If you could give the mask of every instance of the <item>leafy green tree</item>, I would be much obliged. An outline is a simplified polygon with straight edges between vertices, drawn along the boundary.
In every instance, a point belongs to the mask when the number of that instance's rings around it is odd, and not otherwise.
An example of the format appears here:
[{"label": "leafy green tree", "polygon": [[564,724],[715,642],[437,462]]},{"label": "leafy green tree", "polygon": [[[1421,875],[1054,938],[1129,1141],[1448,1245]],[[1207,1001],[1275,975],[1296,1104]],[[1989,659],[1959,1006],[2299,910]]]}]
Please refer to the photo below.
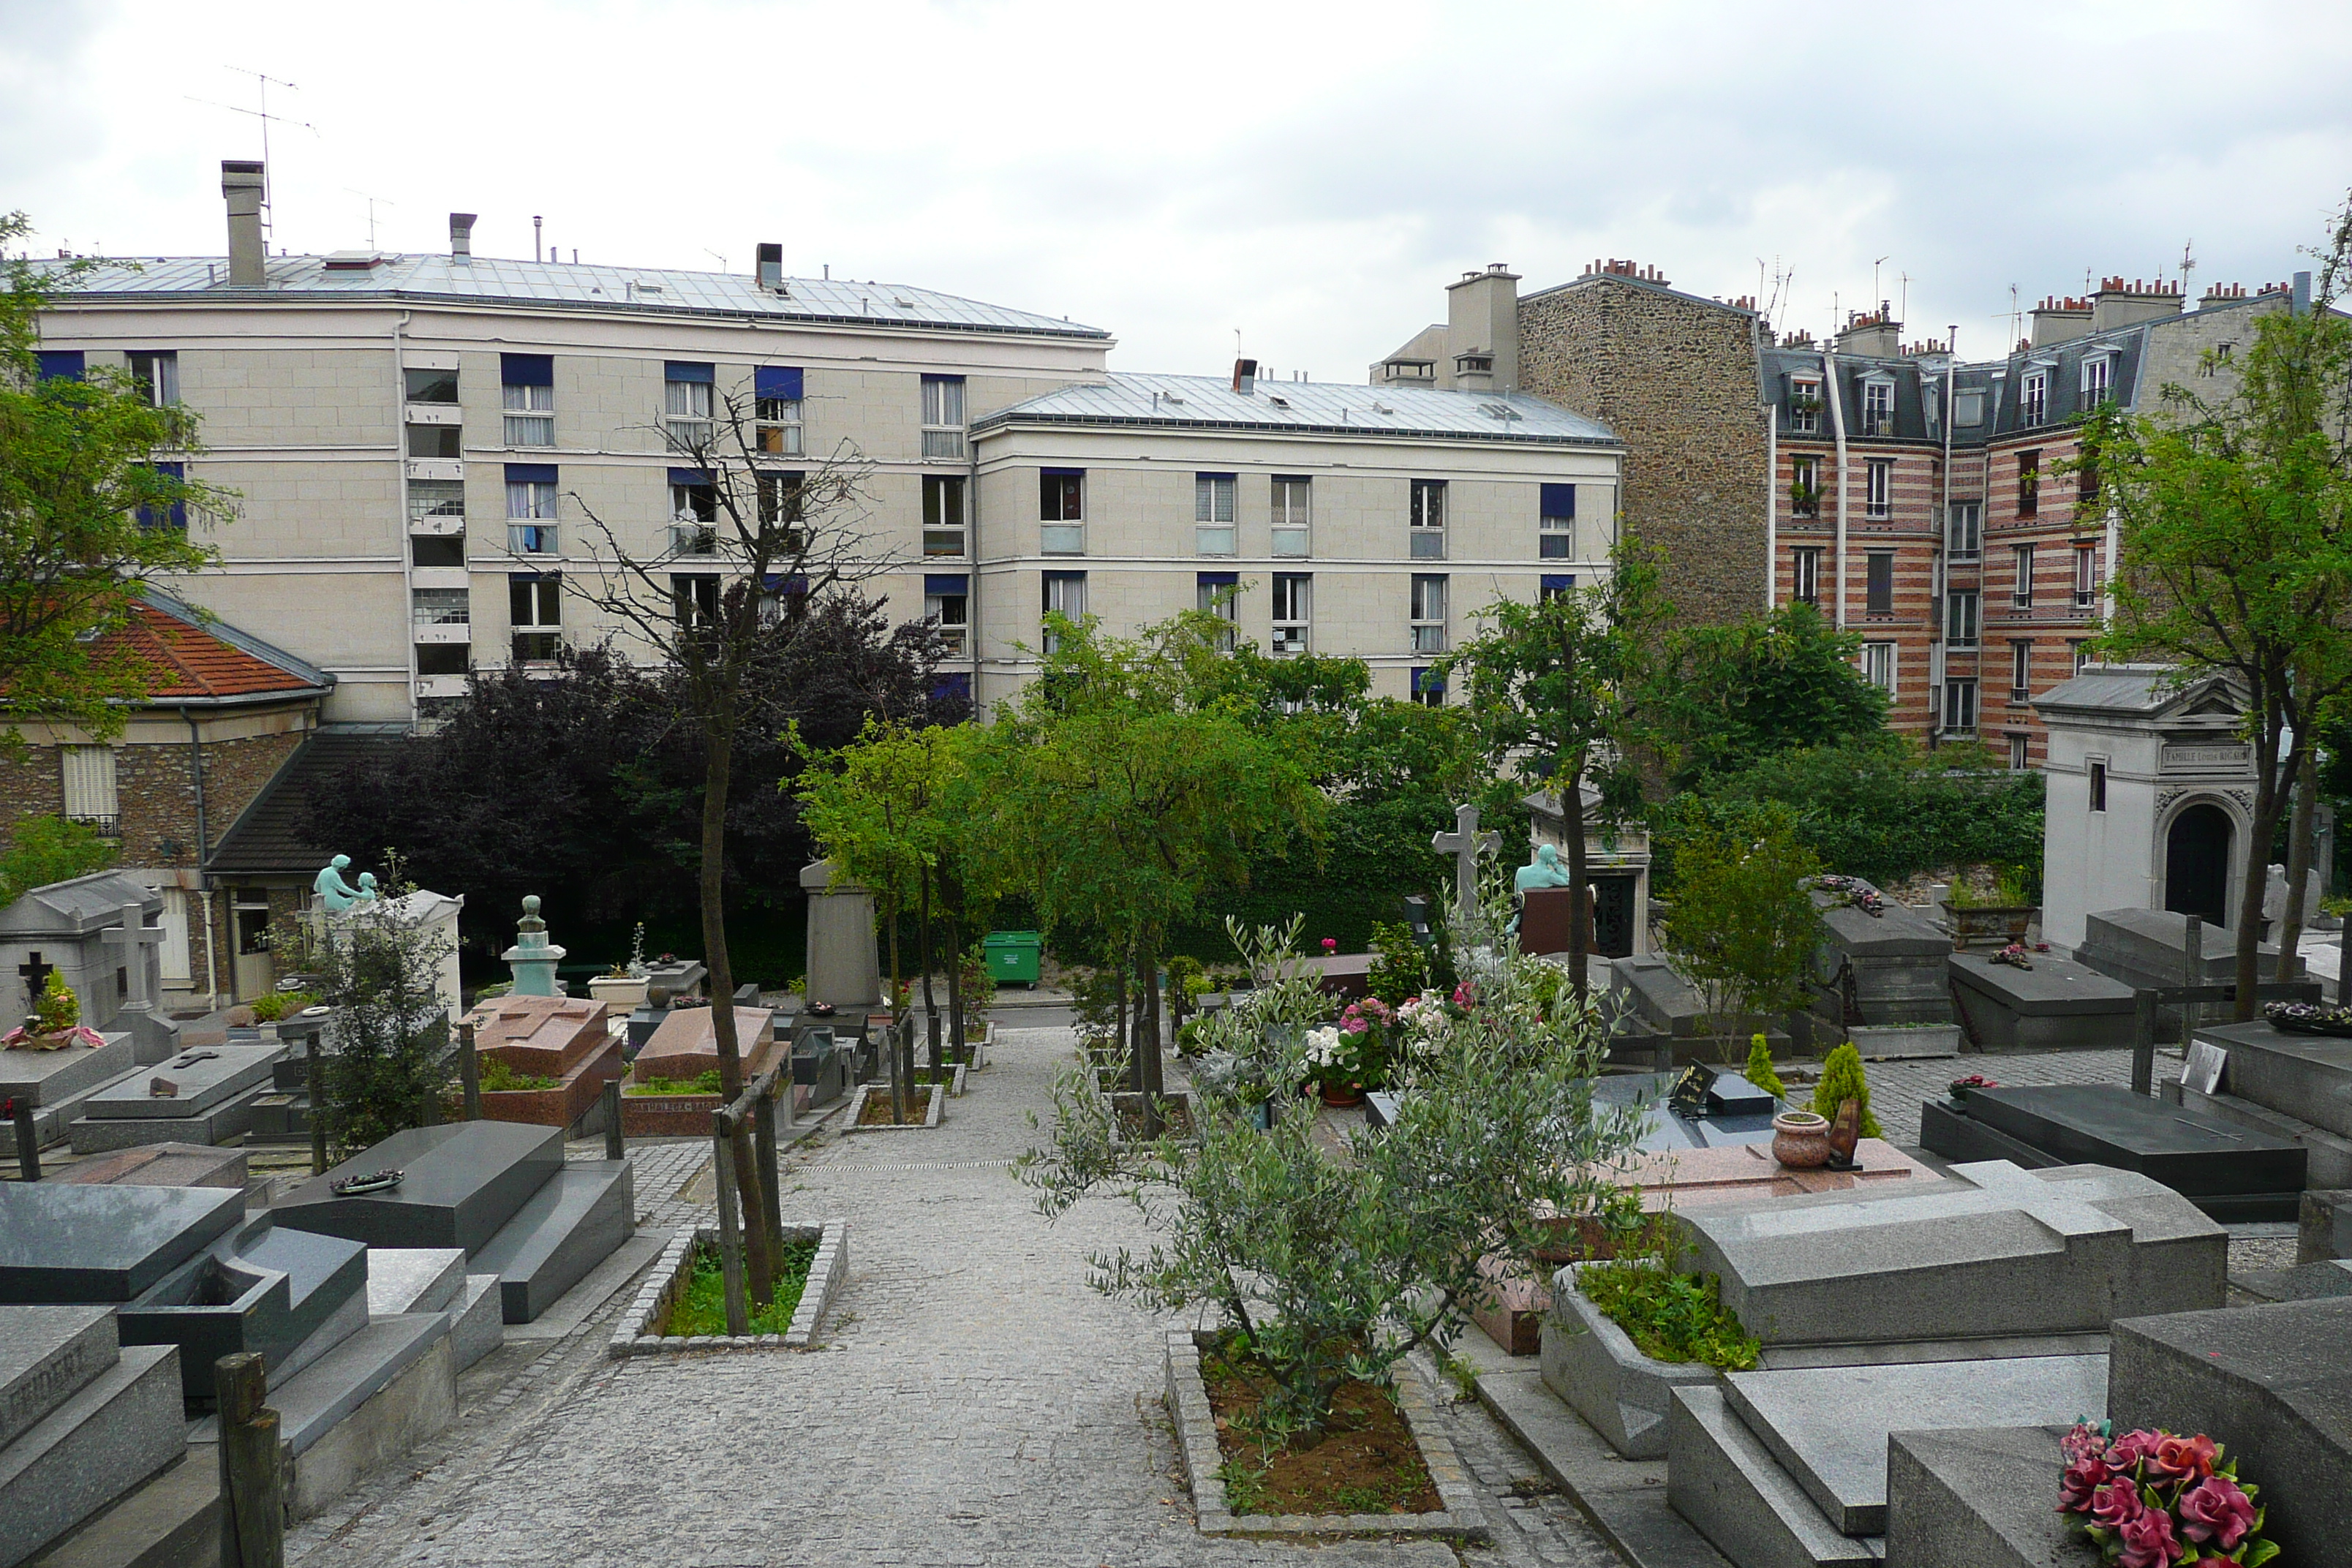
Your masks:
[{"label": "leafy green tree", "polygon": [[102,870],[115,863],[119,847],[100,837],[94,827],[49,814],[20,817],[10,826],[6,847],[0,851],[0,908],[4,908],[32,889]]},{"label": "leafy green tree", "polygon": [[[1603,821],[1632,815],[1642,788],[1631,754],[1649,731],[1663,630],[1671,607],[1659,590],[1656,556],[1628,535],[1618,544],[1610,574],[1596,583],[1530,603],[1503,599],[1481,613],[1488,628],[1439,664],[1448,679],[1457,670],[1466,677],[1467,705],[1486,741],[1490,762],[1498,771],[1514,770],[1526,784],[1557,790],[1562,804],[1570,886],[1587,887],[1587,819],[1582,790],[1588,782],[1597,785]],[[1571,899],[1570,970],[1577,987],[1586,986],[1592,936],[1587,900]]]},{"label": "leafy green tree", "polygon": [[21,747],[25,721],[65,721],[103,739],[121,733],[129,705],[146,696],[162,673],[135,653],[127,640],[98,635],[123,625],[156,579],[194,574],[217,563],[217,552],[189,539],[189,521],[225,515],[232,496],[184,478],[184,459],[197,449],[197,418],[183,405],[159,403],[125,372],[93,366],[79,376],[42,375],[37,320],[53,287],[89,265],[37,266],[5,250],[31,231],[23,213],[0,216],[0,687],[6,710],[0,747]]},{"label": "leafy green tree", "polygon": [[1707,809],[1695,803],[1677,823],[1664,939],[1679,970],[1697,987],[1706,1005],[1711,1028],[1722,1032],[1728,1055],[1735,1014],[1769,1016],[1805,1005],[1822,924],[1808,889],[1821,870],[1819,860],[1800,841],[1786,810],[1771,807]]},{"label": "leafy green tree", "polygon": [[2115,519],[2122,561],[2113,584],[2114,615],[2099,646],[2112,656],[2166,659],[2189,671],[2231,674],[2250,699],[2243,729],[2253,748],[2257,782],[2236,920],[2236,1017],[2253,1016],[2266,866],[2296,778],[2304,774],[2322,719],[2352,690],[2352,321],[2334,309],[2352,266],[2352,202],[2335,220],[2309,309],[2269,311],[2256,319],[2252,342],[2237,359],[2238,384],[2227,397],[2210,401],[2178,386],[2164,387],[2158,408],[2137,416],[2105,405],[2086,420],[2084,464],[2097,479],[2097,509]]},{"label": "leafy green tree", "polygon": [[1797,601],[1739,625],[1696,626],[1677,634],[1671,658],[1671,678],[1663,684],[1662,747],[1684,782],[1745,768],[1766,755],[1802,747],[1843,744],[1883,733],[1886,706],[1885,691],[1864,679],[1854,662],[1863,643],[1859,633],[1839,631],[1811,605]]}]

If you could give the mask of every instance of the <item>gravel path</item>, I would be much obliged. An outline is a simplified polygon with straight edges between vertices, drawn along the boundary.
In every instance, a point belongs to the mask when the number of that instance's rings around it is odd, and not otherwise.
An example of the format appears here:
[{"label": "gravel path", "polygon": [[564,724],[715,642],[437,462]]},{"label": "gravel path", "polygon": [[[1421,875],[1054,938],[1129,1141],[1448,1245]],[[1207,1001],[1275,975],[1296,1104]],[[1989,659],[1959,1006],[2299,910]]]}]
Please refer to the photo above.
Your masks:
[{"label": "gravel path", "polygon": [[[627,1568],[654,1564],[1172,1565],[1435,1568],[1460,1563],[1602,1566],[1617,1559],[1570,1505],[1542,1487],[1535,1465],[1475,1404],[1448,1404],[1443,1415],[1483,1492],[1497,1544],[1462,1552],[1443,1542],[1292,1543],[1212,1540],[1197,1533],[1162,1412],[1155,1319],[1086,1288],[1087,1253],[1143,1239],[1131,1210],[1090,1200],[1049,1227],[1009,1173],[1074,1046],[1066,1028],[1001,1033],[996,1058],[934,1131],[813,1138],[792,1155],[782,1211],[788,1220],[848,1218],[851,1277],[822,1336],[827,1348],[809,1352],[719,1352],[605,1362],[602,1346],[625,1290],[573,1333],[534,1355],[511,1344],[463,1380],[459,1423],[293,1534],[289,1561],[319,1568],[446,1563]],[[637,1150],[645,1228],[666,1230],[693,1218],[700,1162],[690,1144]]]}]

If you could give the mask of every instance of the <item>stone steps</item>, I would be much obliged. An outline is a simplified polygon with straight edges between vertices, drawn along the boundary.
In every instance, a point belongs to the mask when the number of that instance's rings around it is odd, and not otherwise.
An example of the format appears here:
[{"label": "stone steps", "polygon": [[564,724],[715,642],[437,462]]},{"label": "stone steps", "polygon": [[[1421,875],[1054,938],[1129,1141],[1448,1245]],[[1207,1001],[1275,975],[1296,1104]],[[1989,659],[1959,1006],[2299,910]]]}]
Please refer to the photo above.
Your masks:
[{"label": "stone steps", "polygon": [[522,1324],[536,1319],[625,1240],[634,1229],[633,1168],[627,1162],[573,1162],[540,1189],[488,1244],[473,1254],[472,1268],[499,1277],[503,1321]]},{"label": "stone steps", "polygon": [[1740,1568],[1870,1568],[1884,1559],[1884,1544],[1875,1538],[1854,1538],[1840,1532],[1730,1407],[1718,1387],[1680,1386],[1671,1392],[1668,1495],[1672,1507]]},{"label": "stone steps", "polygon": [[13,1568],[179,1458],[184,1446],[177,1352],[170,1346],[132,1346],[0,1451],[0,1568]]},{"label": "stone steps", "polygon": [[30,1561],[29,1568],[215,1568],[220,1560],[221,1515],[217,1468],[207,1449],[179,1460]]}]

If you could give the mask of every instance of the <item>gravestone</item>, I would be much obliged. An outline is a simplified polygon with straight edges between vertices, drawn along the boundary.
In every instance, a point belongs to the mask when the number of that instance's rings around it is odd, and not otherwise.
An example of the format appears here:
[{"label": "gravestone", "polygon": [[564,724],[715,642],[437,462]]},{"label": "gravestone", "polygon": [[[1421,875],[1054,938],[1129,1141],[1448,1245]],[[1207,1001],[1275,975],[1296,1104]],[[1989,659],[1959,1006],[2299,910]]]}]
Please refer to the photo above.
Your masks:
[{"label": "gravestone", "polygon": [[176,1353],[170,1346],[119,1346],[112,1311],[90,1305],[0,1308],[0,1563],[23,1563],[85,1520],[112,1504],[180,1456],[185,1443]]},{"label": "gravestone", "polygon": [[2116,1085],[2060,1085],[1971,1089],[1962,1100],[1928,1100],[1923,1107],[1921,1142],[1928,1151],[1954,1161],[2004,1159],[2027,1168],[2095,1165],[2140,1173],[2180,1194],[2218,1220],[2239,1222],[2293,1220],[2298,1213],[2307,1162],[2304,1148]]},{"label": "gravestone", "polygon": [[0,1184],[0,1304],[116,1303],[130,1301],[224,1236],[244,1217],[244,1192],[218,1187],[149,1187],[9,1182]]},{"label": "gravestone", "polygon": [[1916,1192],[1863,1191],[1794,1198],[1767,1207],[1697,1210],[1683,1219],[1687,1267],[1720,1277],[1722,1302],[1767,1346],[1821,1346],[2097,1333],[2116,1316],[2220,1306],[2225,1288],[2227,1233],[2179,1195],[2146,1176],[2089,1165],[2028,1171],[2004,1160],[1955,1164],[1944,1184]]},{"label": "gravestone", "polygon": [[510,995],[480,1004],[464,1021],[473,1026],[476,1052],[483,1063],[499,1062],[515,1074],[555,1079],[554,1088],[485,1092],[483,1114],[489,1119],[566,1127],[578,1123],[601,1094],[606,1081],[625,1076],[624,1042],[609,1029],[606,1003],[548,995]]},{"label": "gravestone", "polygon": [[79,1161],[54,1173],[49,1179],[67,1184],[168,1186],[215,1186],[245,1190],[248,1181],[247,1156],[243,1148],[220,1148],[173,1142],[163,1142],[131,1148],[110,1155]]},{"label": "gravestone", "polygon": [[512,973],[512,995],[551,997],[564,994],[556,976],[556,968],[567,950],[550,942],[547,924],[540,916],[541,900],[534,894],[522,899],[523,917],[518,923],[518,941],[500,955]]},{"label": "gravestone", "polygon": [[[631,1068],[631,1081],[642,1085],[656,1079],[688,1082],[720,1065],[711,1007],[673,1008],[640,1048]],[[733,1009],[739,1052],[746,1081],[769,1067],[776,1053],[773,1012],[764,1008],[738,1008]]]},{"label": "gravestone", "polygon": [[215,1400],[213,1367],[221,1356],[243,1352],[260,1353],[278,1380],[291,1376],[367,1323],[368,1252],[358,1241],[274,1226],[266,1214],[237,1227],[121,1308],[119,1321],[123,1342],[178,1345],[185,1399],[202,1408]]},{"label": "gravestone", "polygon": [[1987,1052],[2128,1048],[2133,1041],[2136,997],[2131,986],[2083,964],[2048,953],[2032,953],[2030,971],[1993,963],[1990,954],[1954,952],[1947,954],[1943,965],[1970,1044]]},{"label": "gravestone", "polygon": [[[2189,953],[2187,933],[2189,917],[2159,910],[2127,909],[2104,910],[2085,916],[2085,937],[2073,955],[2076,961],[2135,989],[2158,989],[2186,984],[2221,985],[2235,982],[2236,938],[2227,928],[2207,923],[2200,927],[2198,953]],[[2182,1008],[2169,1005],[2158,1008],[2157,1038],[2174,1041],[2183,1038]],[[2265,982],[2276,974],[2277,949],[2271,943],[2258,945],[2259,973]],[[2291,978],[2301,975],[2299,960]]]},{"label": "gravestone", "polygon": [[1603,1013],[1612,1018],[1612,1032],[1638,1031],[1661,1037],[1656,1047],[1676,1061],[1719,1060],[1730,1054],[1744,1058],[1750,1036],[1762,1031],[1776,1058],[1792,1054],[1789,1018],[1735,1014],[1722,1022],[1709,1016],[1700,994],[1663,954],[1611,960]]},{"label": "gravestone", "polygon": [[274,1043],[194,1047],[85,1098],[80,1117],[68,1125],[68,1134],[77,1153],[91,1153],[161,1142],[213,1144],[248,1131],[253,1101],[272,1090],[273,1068],[286,1055],[284,1045]]},{"label": "gravestone", "polygon": [[1859,1016],[1840,1016],[1835,1023],[1876,1026],[1950,1023],[1954,1015],[1944,963],[1953,945],[1944,931],[1921,913],[1893,900],[1884,900],[1878,916],[1818,889],[1811,896],[1822,920],[1822,936],[1816,953],[1816,977],[1840,1003],[1849,1003]]},{"label": "gravestone", "polygon": [[873,1007],[883,1001],[874,897],[867,889],[836,877],[832,861],[821,859],[803,868],[799,879],[807,898],[806,995],[810,1004],[825,1003],[843,1007]]},{"label": "gravestone", "polygon": [[1455,867],[1454,893],[1457,908],[1475,908],[1479,900],[1477,864],[1480,858],[1493,854],[1500,846],[1500,835],[1493,830],[1479,831],[1480,808],[1474,805],[1463,805],[1456,807],[1454,830],[1434,833],[1430,845],[1433,852],[1453,858]]}]

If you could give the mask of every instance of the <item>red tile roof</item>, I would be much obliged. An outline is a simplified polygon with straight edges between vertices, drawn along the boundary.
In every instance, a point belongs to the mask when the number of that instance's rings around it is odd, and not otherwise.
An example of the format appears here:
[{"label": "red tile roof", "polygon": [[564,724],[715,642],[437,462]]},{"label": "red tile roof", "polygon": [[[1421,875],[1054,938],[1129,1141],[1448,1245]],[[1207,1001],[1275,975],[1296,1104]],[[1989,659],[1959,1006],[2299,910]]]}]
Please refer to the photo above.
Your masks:
[{"label": "red tile roof", "polygon": [[290,696],[324,689],[317,679],[289,669],[241,647],[208,628],[164,612],[149,603],[132,606],[128,626],[105,635],[100,643],[125,648],[157,669],[149,701],[162,703],[283,693]]}]

